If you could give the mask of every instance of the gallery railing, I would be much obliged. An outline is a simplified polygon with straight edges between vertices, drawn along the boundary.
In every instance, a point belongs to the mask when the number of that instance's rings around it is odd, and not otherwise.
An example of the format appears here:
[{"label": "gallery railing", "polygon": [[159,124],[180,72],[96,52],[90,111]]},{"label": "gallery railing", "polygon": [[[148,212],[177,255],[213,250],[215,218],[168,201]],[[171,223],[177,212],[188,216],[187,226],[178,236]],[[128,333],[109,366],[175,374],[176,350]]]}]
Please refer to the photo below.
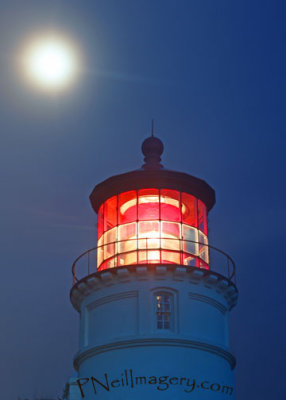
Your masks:
[{"label": "gallery railing", "polygon": [[[169,240],[173,240],[180,243],[180,250],[175,245],[173,250],[170,248],[160,247],[156,248],[152,247],[148,247],[148,241],[150,238],[143,238],[138,239],[130,239],[122,241],[117,241],[92,248],[86,251],[76,258],[72,266],[73,281],[73,285],[85,277],[98,271],[98,254],[103,251],[108,246],[113,245],[118,249],[120,244],[132,241],[142,241],[146,240],[146,244],[144,248],[139,249],[116,253],[112,258],[137,251],[146,251],[147,258],[145,262],[140,262],[141,265],[151,264],[154,265],[160,265],[165,263],[158,260],[148,259],[148,252],[157,251],[173,251],[177,253],[183,254],[187,253],[194,258],[198,260],[198,264],[197,268],[208,269],[228,278],[232,282],[236,283],[236,268],[233,259],[225,252],[215,247],[208,244],[190,240],[180,239],[166,239]],[[199,255],[199,254],[184,250],[188,244],[197,245],[208,249],[207,253],[208,263],[203,262]],[[112,267],[114,268],[131,265],[138,265],[140,263],[131,263],[133,264],[126,264]],[[192,265],[180,263],[168,264],[169,265],[175,265],[192,266]],[[161,241],[165,239],[157,239]]]}]

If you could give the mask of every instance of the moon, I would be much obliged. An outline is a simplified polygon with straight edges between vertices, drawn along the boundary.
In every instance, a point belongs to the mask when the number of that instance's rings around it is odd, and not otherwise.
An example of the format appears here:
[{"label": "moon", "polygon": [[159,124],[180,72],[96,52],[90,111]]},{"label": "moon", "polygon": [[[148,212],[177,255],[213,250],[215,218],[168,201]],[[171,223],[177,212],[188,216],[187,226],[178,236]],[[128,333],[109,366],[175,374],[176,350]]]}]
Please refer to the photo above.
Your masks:
[{"label": "moon", "polygon": [[70,42],[66,39],[54,35],[52,36],[40,37],[29,42],[23,53],[24,68],[27,79],[38,87],[50,91],[57,91],[66,88],[72,84],[78,72],[79,62],[77,52]]}]

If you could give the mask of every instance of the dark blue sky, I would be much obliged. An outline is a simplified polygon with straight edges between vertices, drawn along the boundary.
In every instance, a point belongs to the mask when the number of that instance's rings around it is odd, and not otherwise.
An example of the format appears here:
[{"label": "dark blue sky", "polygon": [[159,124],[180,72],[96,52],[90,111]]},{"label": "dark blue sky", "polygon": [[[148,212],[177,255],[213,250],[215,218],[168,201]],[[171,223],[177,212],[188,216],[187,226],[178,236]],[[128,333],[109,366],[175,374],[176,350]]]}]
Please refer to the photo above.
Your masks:
[{"label": "dark blue sky", "polygon": [[[284,229],[286,217],[285,202],[285,91],[286,87],[285,24],[285,2],[272,0],[212,1],[172,0],[92,0],[78,1],[0,0],[0,118],[1,140],[0,176],[1,182],[1,283],[2,325],[0,334],[2,397],[8,400],[34,395],[57,396],[72,371],[72,358],[77,349],[78,317],[69,302],[72,262],[83,251],[95,245],[95,215],[90,207],[88,197],[94,185],[112,175],[142,166],[141,143],[150,131],[150,120],[155,117],[155,132],[164,142],[163,164],[168,168],[184,171],[206,180],[216,191],[217,203],[210,215],[210,243],[231,254],[237,263],[238,275],[239,301],[230,318],[232,349],[237,358],[236,381],[237,400],[258,399],[284,400],[285,396],[284,372],[285,362],[285,293]],[[47,29],[63,32],[74,41],[83,53],[83,72],[72,89],[56,96],[46,95],[28,86],[17,68],[18,53],[26,39]]]}]

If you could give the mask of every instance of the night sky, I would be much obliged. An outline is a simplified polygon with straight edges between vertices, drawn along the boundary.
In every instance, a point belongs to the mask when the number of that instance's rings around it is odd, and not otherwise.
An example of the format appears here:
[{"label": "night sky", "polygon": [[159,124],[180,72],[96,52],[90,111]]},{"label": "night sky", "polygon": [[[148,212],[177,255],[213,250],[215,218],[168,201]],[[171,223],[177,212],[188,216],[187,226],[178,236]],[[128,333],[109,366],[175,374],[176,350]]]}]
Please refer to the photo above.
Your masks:
[{"label": "night sky", "polygon": [[[96,245],[96,217],[89,203],[89,195],[96,184],[112,175],[142,167],[141,143],[150,133],[150,120],[155,118],[155,133],[164,143],[163,163],[166,168],[186,172],[206,180],[216,191],[217,203],[209,215],[210,243],[226,251],[236,260],[239,300],[230,317],[231,348],[237,359],[236,378],[236,400],[285,400],[285,263],[284,259],[285,243],[285,123],[286,58],[285,53],[285,2],[272,0],[195,0],[88,0],[82,1],[0,0],[0,104],[1,152],[0,162],[1,196],[1,371],[1,400],[38,396],[56,398],[61,392],[67,379],[73,374],[72,359],[78,348],[78,315],[69,302],[69,291],[72,284],[71,264],[80,253]],[[64,92],[47,94],[28,84],[18,67],[19,54],[26,39],[48,29],[63,33],[80,49],[83,61],[80,75],[73,86]]]}]

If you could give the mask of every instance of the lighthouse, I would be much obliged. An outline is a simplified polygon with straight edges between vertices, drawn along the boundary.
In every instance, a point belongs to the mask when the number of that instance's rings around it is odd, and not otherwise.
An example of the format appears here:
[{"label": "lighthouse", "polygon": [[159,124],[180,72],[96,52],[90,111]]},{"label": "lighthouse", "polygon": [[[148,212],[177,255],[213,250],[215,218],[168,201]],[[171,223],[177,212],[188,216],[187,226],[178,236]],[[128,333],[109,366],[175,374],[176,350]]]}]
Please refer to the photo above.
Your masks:
[{"label": "lighthouse", "polygon": [[96,185],[90,196],[91,205],[97,216],[97,242],[94,247],[80,255],[73,264],[73,284],[70,294],[71,303],[80,316],[79,348],[73,362],[77,375],[67,386],[66,395],[68,399],[129,400],[157,399],[174,400],[188,399],[203,400],[220,400],[234,398],[234,377],[235,359],[229,348],[228,314],[236,304],[238,293],[235,281],[235,266],[232,258],[223,251],[212,246],[208,238],[208,214],[215,203],[215,192],[206,182],[189,174],[166,169],[161,162],[163,144],[160,139],[152,135],[142,143],[144,162],[140,169],[113,176]]}]

